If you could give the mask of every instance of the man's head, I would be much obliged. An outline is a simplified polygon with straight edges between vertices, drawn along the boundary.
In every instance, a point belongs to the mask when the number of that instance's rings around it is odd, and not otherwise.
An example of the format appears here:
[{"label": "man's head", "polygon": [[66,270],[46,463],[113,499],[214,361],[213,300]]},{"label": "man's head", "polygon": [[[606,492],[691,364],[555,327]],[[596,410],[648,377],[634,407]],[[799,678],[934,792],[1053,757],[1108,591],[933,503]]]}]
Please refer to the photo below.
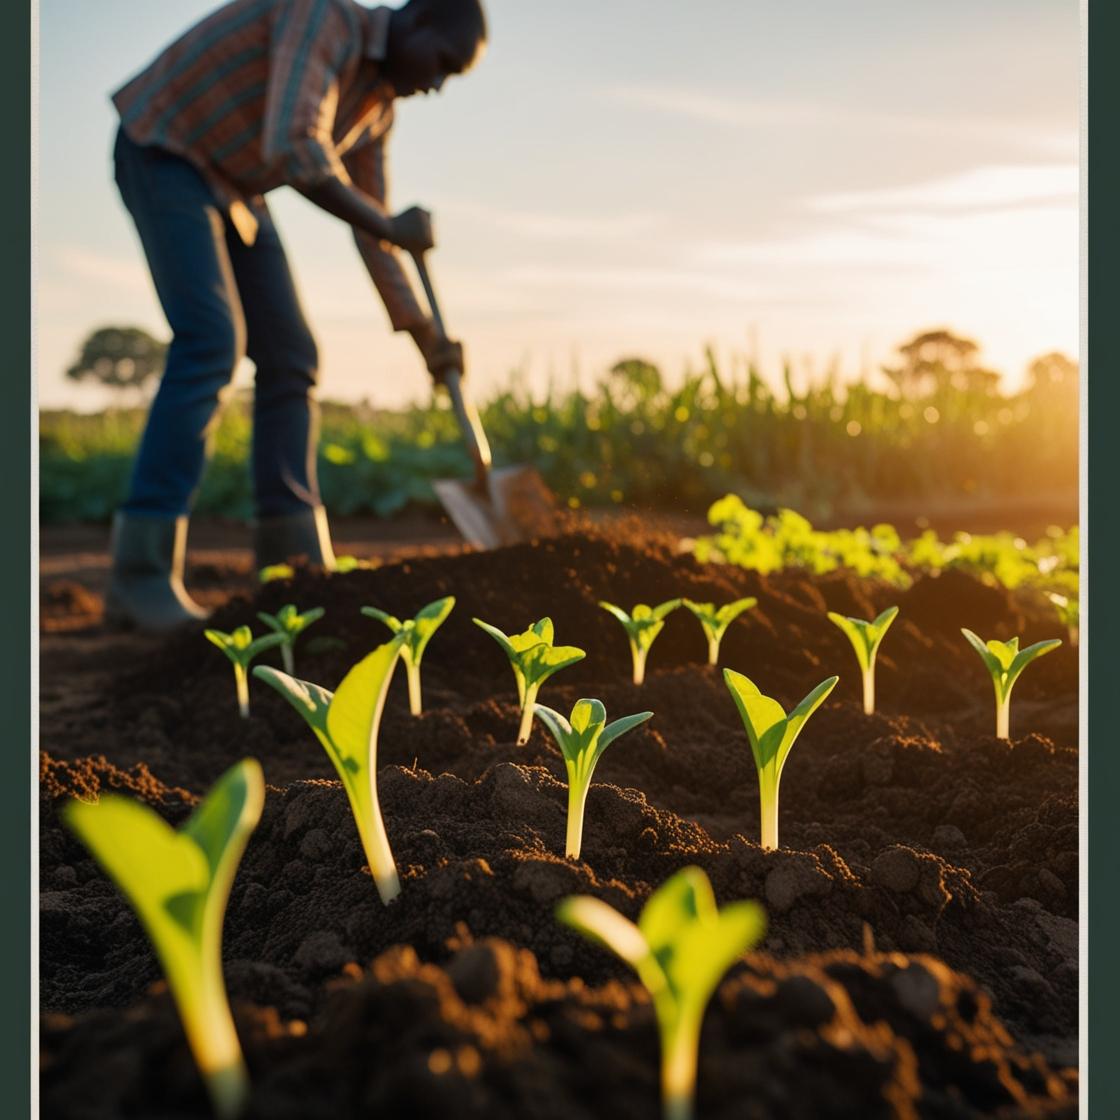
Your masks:
[{"label": "man's head", "polygon": [[449,76],[466,72],[481,57],[487,38],[486,18],[480,0],[408,0],[407,4],[393,12],[390,20],[387,56],[382,70],[399,98],[421,92],[438,91]]}]

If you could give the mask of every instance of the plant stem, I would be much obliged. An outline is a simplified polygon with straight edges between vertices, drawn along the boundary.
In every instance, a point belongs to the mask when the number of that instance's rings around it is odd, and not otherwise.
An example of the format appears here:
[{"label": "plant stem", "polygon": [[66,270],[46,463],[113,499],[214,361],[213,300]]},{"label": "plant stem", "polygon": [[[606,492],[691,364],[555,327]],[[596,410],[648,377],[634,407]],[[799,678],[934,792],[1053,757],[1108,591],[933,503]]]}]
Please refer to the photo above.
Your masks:
[{"label": "plant stem", "polygon": [[569,771],[569,790],[566,847],[566,857],[570,859],[578,859],[581,851],[585,806],[590,784],[574,779]]},{"label": "plant stem", "polygon": [[664,1120],[694,1120],[694,1101],[699,1043],[699,1022],[693,1023],[690,1017],[677,1021],[674,1030],[662,1030],[662,1051],[661,1076]]},{"label": "plant stem", "polygon": [[289,639],[280,645],[282,659],[284,670],[289,676],[294,676],[294,648],[293,641]]},{"label": "plant stem", "polygon": [[526,744],[530,738],[535,710],[536,697],[540,686],[538,682],[526,687],[517,741],[518,745]]},{"label": "plant stem", "polygon": [[633,662],[633,683],[640,686],[644,683],[646,660],[648,652],[648,647],[644,648],[632,641],[631,646]]},{"label": "plant stem", "polygon": [[205,965],[193,954],[189,966],[174,966],[168,961],[163,961],[169,987],[177,1005],[191,1051],[205,1083],[217,1116],[223,1120],[234,1120],[241,1112],[249,1092],[249,1081],[222,976],[219,949],[217,958]]},{"label": "plant stem", "polygon": [[420,670],[420,665],[408,660],[406,664],[406,672],[408,684],[410,711],[413,716],[418,716],[422,714],[422,694]]},{"label": "plant stem", "polygon": [[759,775],[760,802],[761,847],[766,850],[775,850],[779,847],[778,836],[779,792],[778,781]]},{"label": "plant stem", "polygon": [[248,674],[246,666],[235,662],[234,667],[237,699],[240,716],[244,719],[248,719],[250,715]]},{"label": "plant stem", "polygon": [[1008,696],[1001,700],[997,700],[996,715],[996,734],[997,738],[1008,740],[1010,738],[1009,733],[1010,697]]},{"label": "plant stem", "polygon": [[863,672],[863,701],[865,714],[869,715],[874,714],[875,708],[875,664],[873,660]]},{"label": "plant stem", "polygon": [[375,775],[371,773],[372,801],[371,821],[369,827],[362,830],[362,838],[363,849],[382,902],[386,905],[398,896],[401,889],[397,870],[384,825],[377,796]]},{"label": "plant stem", "polygon": [[720,644],[720,637],[709,636],[708,641],[708,663],[715,667],[718,663]]}]

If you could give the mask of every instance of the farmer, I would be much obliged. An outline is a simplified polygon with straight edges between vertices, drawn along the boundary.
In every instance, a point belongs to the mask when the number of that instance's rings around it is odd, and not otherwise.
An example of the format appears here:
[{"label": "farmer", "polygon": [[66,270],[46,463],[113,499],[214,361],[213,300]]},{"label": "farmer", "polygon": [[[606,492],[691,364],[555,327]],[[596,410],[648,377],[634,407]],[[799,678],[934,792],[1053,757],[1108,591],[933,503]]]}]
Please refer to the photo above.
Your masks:
[{"label": "farmer", "polygon": [[397,331],[409,331],[433,377],[462,364],[462,346],[444,337],[418,303],[395,248],[419,253],[433,246],[430,214],[417,206],[392,216],[387,209],[385,148],[396,98],[439,90],[449,76],[466,72],[482,53],[488,32],[480,0],[410,0],[400,9],[364,7],[353,0],[232,0],[197,24],[112,97],[121,119],[114,152],[116,181],[137,228],[160,302],[174,335],[136,459],[127,498],[113,520],[107,618],[153,631],[206,616],[183,587],[187,519],[205,463],[207,437],[238,362],[246,354],[255,364],[252,463],[256,508],[254,543],[258,568],[299,554],[330,569],[334,560],[316,476],[318,358],[283,247],[263,195],[287,185],[352,227],[360,255]]}]

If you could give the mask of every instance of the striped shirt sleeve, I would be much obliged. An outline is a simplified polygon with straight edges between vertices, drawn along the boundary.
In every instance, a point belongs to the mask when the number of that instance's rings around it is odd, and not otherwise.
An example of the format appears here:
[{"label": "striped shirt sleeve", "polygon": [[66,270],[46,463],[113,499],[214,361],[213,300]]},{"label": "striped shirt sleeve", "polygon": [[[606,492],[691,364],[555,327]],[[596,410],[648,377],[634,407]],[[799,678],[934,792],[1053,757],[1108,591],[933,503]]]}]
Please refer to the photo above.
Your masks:
[{"label": "striped shirt sleeve", "polygon": [[309,187],[333,177],[348,178],[334,145],[333,128],[339,100],[339,74],[351,42],[350,26],[336,0],[281,0],[275,5],[271,32],[270,63],[262,135],[262,156],[267,162],[280,161],[292,187]]},{"label": "striped shirt sleeve", "polygon": [[[362,231],[355,229],[354,234],[359,252],[388,312],[393,328],[398,331],[421,325],[428,317],[419,305],[396,248],[390,243],[381,241]],[[385,159],[385,133],[350,150],[344,158],[344,163],[355,185],[387,208],[387,193]]]}]

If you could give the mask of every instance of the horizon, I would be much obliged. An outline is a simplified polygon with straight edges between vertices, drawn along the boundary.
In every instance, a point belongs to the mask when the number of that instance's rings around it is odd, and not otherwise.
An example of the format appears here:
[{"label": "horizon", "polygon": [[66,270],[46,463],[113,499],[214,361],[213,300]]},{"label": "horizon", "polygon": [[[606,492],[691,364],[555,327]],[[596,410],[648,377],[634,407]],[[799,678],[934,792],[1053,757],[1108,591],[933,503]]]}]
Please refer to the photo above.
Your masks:
[{"label": "horizon", "polygon": [[[476,72],[449,82],[441,97],[400,101],[389,156],[394,210],[418,201],[434,210],[438,244],[431,266],[451,332],[466,344],[469,375],[479,397],[487,397],[521,368],[532,387],[543,387],[549,376],[590,386],[617,359],[639,355],[659,364],[671,385],[712,346],[723,364],[736,353],[773,372],[782,363],[876,370],[915,332],[944,326],[981,344],[980,362],[1004,374],[1003,390],[1014,391],[1030,359],[1054,350],[1079,358],[1078,4],[997,0],[981,8],[951,0],[930,14],[873,0],[822,10],[803,0],[775,9],[712,0],[685,10],[666,1],[618,0],[607,13],[589,0],[569,2],[558,30],[549,10],[490,0],[491,43]],[[174,0],[158,7],[108,0],[93,12],[78,0],[40,0],[36,384],[39,407],[90,411],[121,398],[65,380],[65,370],[86,334],[100,325],[133,325],[169,337],[134,232],[112,182],[108,159],[116,120],[107,95],[216,3]],[[393,336],[344,226],[287,189],[269,195],[323,359],[320,397],[393,409],[426,398],[429,382],[409,339]],[[250,384],[250,363],[243,363],[234,385]],[[86,49],[96,20],[98,49]]]}]

